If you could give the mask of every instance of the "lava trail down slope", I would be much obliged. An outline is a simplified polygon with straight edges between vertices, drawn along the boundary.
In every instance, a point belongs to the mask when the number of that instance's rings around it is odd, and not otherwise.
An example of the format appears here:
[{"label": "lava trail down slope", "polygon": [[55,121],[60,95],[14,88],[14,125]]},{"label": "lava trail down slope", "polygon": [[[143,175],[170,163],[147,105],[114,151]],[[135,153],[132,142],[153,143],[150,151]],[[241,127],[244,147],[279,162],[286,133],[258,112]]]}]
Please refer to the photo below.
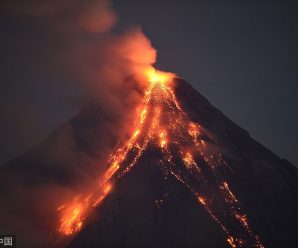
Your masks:
[{"label": "lava trail down slope", "polygon": [[[151,165],[159,166],[162,180],[168,180],[174,178],[191,192],[197,203],[203,207],[210,217],[220,228],[224,234],[227,244],[231,247],[264,247],[260,237],[252,226],[249,216],[242,207],[237,195],[230,185],[230,177],[234,174],[234,170],[226,158],[229,152],[218,144],[218,137],[205,127],[198,121],[193,120],[182,107],[176,96],[173,75],[157,71],[153,71],[148,77],[149,85],[144,97],[142,107],[137,117],[135,129],[127,143],[122,148],[118,148],[111,156],[105,173],[99,183],[98,189],[85,196],[75,199],[73,203],[61,206],[62,219],[59,231],[67,235],[72,234],[80,230],[91,209],[99,205],[109,193],[113,185],[141,163],[145,163],[143,157],[147,157]],[[164,191],[157,201],[162,205],[169,193]]]}]

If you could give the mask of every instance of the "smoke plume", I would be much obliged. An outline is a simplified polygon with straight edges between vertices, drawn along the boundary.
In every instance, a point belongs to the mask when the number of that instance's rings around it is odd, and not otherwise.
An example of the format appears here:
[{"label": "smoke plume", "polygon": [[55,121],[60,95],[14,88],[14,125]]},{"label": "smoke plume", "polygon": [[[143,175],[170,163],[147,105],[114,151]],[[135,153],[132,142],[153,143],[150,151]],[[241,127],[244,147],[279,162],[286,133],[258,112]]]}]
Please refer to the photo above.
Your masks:
[{"label": "smoke plume", "polygon": [[69,1],[47,0],[28,0],[24,1],[14,0],[2,4],[2,15],[21,31],[16,37],[12,34],[7,34],[3,40],[4,44],[12,43],[25,54],[19,61],[26,68],[28,56],[31,60],[33,67],[28,70],[42,76],[36,78],[47,78],[41,83],[47,87],[61,87],[62,91],[75,89],[81,97],[79,101],[85,104],[79,115],[60,127],[49,137],[30,151],[1,168],[0,233],[16,233],[19,244],[23,247],[53,247],[57,245],[51,238],[57,225],[57,206],[90,188],[104,167],[110,153],[118,142],[122,142],[128,135],[145,86],[133,77],[141,72],[156,61],[156,52],[148,39],[143,33],[140,27],[136,27],[116,32],[112,29],[117,25],[118,17],[112,7],[112,3],[107,0],[90,0],[86,1],[74,0]]}]

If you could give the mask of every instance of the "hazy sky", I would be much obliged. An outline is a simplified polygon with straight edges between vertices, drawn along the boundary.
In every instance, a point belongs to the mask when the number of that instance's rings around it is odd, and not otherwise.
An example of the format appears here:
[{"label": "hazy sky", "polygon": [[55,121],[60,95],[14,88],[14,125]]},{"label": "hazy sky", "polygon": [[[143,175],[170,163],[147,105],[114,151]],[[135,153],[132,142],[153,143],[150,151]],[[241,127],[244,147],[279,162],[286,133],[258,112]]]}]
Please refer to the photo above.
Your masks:
[{"label": "hazy sky", "polygon": [[[297,94],[298,90],[298,10],[296,2],[250,1],[193,1],[153,0],[149,1],[135,0],[114,0],[114,6],[119,16],[120,26],[139,24],[158,52],[157,66],[161,69],[175,72],[188,81],[216,107],[236,123],[248,131],[251,136],[280,156],[298,165],[298,118],[297,114],[298,106]],[[53,131],[56,127],[65,122],[77,112],[81,106],[74,96],[77,92],[66,87],[68,79],[64,77],[63,72],[54,75],[47,71],[40,70],[40,64],[53,63],[46,53],[39,52],[48,49],[55,49],[54,37],[50,35],[40,26],[28,22],[24,22],[2,15],[0,19],[1,51],[0,56],[1,72],[0,77],[1,117],[0,164],[28,149]]]}]

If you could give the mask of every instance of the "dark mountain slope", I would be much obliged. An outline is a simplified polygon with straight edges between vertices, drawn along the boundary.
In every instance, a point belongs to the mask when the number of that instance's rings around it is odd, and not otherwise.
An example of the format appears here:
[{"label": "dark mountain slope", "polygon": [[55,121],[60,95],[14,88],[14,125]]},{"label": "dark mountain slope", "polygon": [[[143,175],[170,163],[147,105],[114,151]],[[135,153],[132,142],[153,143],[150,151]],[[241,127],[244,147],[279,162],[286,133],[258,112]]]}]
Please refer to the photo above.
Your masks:
[{"label": "dark mountain slope", "polygon": [[[130,172],[116,181],[112,192],[97,209],[88,222],[71,242],[68,247],[228,247],[226,235],[216,222],[183,183],[179,182],[171,175],[166,175],[158,163],[162,155],[153,147],[149,147],[144,153]],[[74,118],[62,126],[43,142],[24,155],[15,159],[0,169],[0,221],[5,224],[0,226],[0,233],[16,232],[19,244],[23,247],[53,247],[44,231],[44,222],[53,224],[50,219],[57,213],[50,210],[40,213],[39,208],[55,205],[47,190],[40,190],[52,185],[81,187],[76,182],[87,183],[91,174],[97,174],[96,164],[104,163],[103,154],[113,147],[117,140],[113,132],[102,134],[104,127],[114,122],[113,118],[107,121],[106,114],[95,102],[87,106]],[[280,158],[251,138],[247,132],[232,122],[213,106],[186,82],[176,78],[175,96],[190,121],[200,124],[204,130],[204,139],[207,145],[220,152],[229,169],[219,171],[220,175],[228,182],[231,190],[237,197],[240,206],[247,215],[251,228],[260,238],[265,247],[298,247],[297,211],[298,207],[298,171],[296,167],[284,159]],[[210,186],[214,185],[211,169],[199,158],[205,168],[207,177],[211,181]],[[54,188],[54,196],[63,199],[64,191]],[[7,220],[11,217],[21,217],[21,223]],[[178,168],[182,161],[175,161]],[[218,203],[216,207],[221,210],[222,205]]]},{"label": "dark mountain slope", "polygon": [[[113,192],[98,210],[100,218],[95,222],[91,221],[71,243],[69,247],[83,247],[83,243],[91,247],[226,247],[226,243],[219,227],[201,206],[197,206],[196,201],[183,185],[169,176],[166,181],[158,168],[158,159],[152,160],[154,153],[147,151],[132,171],[117,183]],[[252,228],[260,237],[265,247],[296,247],[298,233],[295,224],[297,220],[296,212],[298,208],[298,180],[297,168],[287,161],[278,157],[250,137],[249,133],[232,122],[182,79],[176,79],[175,95],[189,119],[203,126],[209,134],[207,141],[218,149],[224,154],[224,158],[230,169],[222,172],[223,176],[229,183],[230,187],[237,197],[241,207],[246,213]]]}]

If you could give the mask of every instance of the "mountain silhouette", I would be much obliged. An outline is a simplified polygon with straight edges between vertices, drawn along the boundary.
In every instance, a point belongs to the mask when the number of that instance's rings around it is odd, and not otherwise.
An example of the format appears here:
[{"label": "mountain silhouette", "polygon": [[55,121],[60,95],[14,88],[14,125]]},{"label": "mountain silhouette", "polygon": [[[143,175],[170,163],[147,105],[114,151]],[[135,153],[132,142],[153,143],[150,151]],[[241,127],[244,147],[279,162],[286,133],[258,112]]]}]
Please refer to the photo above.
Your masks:
[{"label": "mountain silhouette", "polygon": [[[37,242],[25,241],[23,247],[39,247],[43,242],[48,243],[43,247],[66,246],[70,248],[85,247],[254,247],[298,247],[298,229],[294,226],[297,222],[298,196],[298,172],[296,167],[286,160],[279,157],[250,137],[249,133],[231,121],[212,105],[187,82],[180,78],[174,78],[171,85],[156,81],[152,82],[144,97],[142,108],[137,118],[135,131],[126,144],[115,150],[109,161],[98,186],[87,196],[80,196],[84,203],[64,205],[58,211],[62,216],[58,230],[67,236],[66,241],[48,244],[49,237],[43,232],[43,238]],[[94,164],[100,156],[96,154],[99,147],[103,150],[116,142],[117,138],[112,135],[107,135],[111,139],[105,139],[99,134],[104,117],[99,107],[91,102],[79,114],[56,130],[51,136],[28,152],[1,168],[1,202],[0,220],[8,212],[12,215],[21,211],[11,207],[16,198],[11,192],[20,191],[13,182],[18,181],[17,186],[31,188],[56,183],[62,186],[76,181],[79,175],[85,179],[85,173],[77,170],[81,163]],[[51,215],[57,215],[57,211],[49,210],[46,215],[27,206],[20,209],[27,222],[41,226],[41,219],[48,218],[47,222],[54,227],[57,223],[51,223]],[[35,192],[29,200],[29,206],[39,206],[43,194]],[[95,173],[94,167],[85,166],[84,171]],[[20,197],[17,202],[20,207],[26,201]],[[0,232],[6,232],[13,230],[2,226]],[[25,192],[21,191],[20,195],[29,195],[30,189]]]},{"label": "mountain silhouette", "polygon": [[[136,162],[129,158],[125,159],[114,177],[116,187],[98,208],[98,221],[89,222],[71,243],[69,247],[145,247],[291,247],[297,245],[296,237],[297,231],[293,224],[297,203],[297,168],[287,161],[279,158],[263,146],[252,139],[247,132],[232,122],[213,106],[184,80],[176,78],[173,92],[164,93],[165,89],[152,89],[153,95],[145,105],[147,116],[134,143],[141,144],[139,149],[129,151],[127,157],[136,158],[140,149],[141,153]],[[163,147],[163,128],[173,141],[165,141],[167,148]],[[158,114],[156,107],[162,112],[158,125],[154,126],[155,119]],[[193,146],[199,149],[194,153]]]}]

